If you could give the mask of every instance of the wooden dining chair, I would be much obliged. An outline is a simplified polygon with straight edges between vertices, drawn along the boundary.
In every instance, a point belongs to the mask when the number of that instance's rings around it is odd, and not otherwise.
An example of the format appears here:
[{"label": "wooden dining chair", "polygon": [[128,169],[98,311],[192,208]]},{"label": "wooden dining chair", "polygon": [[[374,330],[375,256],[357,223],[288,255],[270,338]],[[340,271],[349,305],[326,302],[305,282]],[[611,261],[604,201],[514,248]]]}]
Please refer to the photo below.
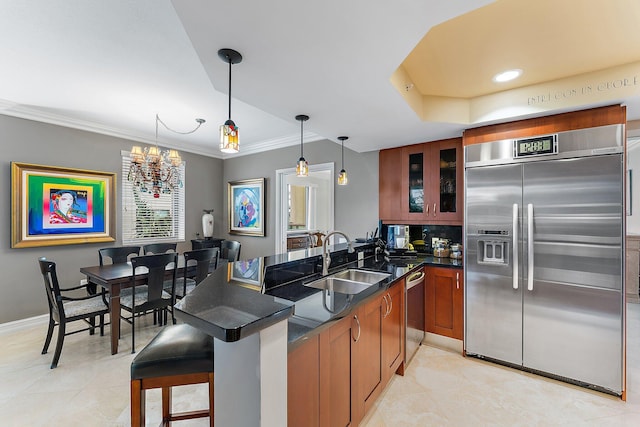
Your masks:
[{"label": "wooden dining chair", "polygon": [[[183,254],[185,263],[182,275],[176,279],[174,296],[176,300],[182,298],[194,288],[209,275],[209,273],[217,268],[219,253],[219,248],[207,248],[184,252]],[[166,291],[170,288],[170,283],[165,282],[164,286]]]},{"label": "wooden dining chair", "polygon": [[112,264],[116,264],[125,263],[129,261],[130,256],[136,256],[140,255],[141,246],[124,246],[120,247],[112,247],[102,248],[98,250],[99,256],[99,265],[102,266],[105,264],[105,261],[110,260]]},{"label": "wooden dining chair", "polygon": [[[122,309],[131,313],[131,318],[120,317],[132,325],[132,353],[135,353],[135,321],[136,315],[152,310],[158,314],[159,324],[162,326],[167,317],[167,312],[171,312],[172,322],[176,324],[173,312],[173,295],[175,291],[175,285],[177,266],[177,253],[164,253],[160,254],[139,256],[131,259],[133,273],[131,279],[131,292],[120,296],[120,304]],[[169,293],[163,289],[167,272],[170,276],[172,289]],[[147,276],[145,285],[140,286],[137,282],[142,274]]]},{"label": "wooden dining chair", "polygon": [[148,244],[143,246],[143,255],[159,254],[167,252],[176,252],[177,243],[154,243],[152,244]]},{"label": "wooden dining chair", "polygon": [[[56,368],[60,357],[65,336],[86,331],[93,335],[96,327],[100,327],[100,336],[104,335],[104,317],[109,311],[104,292],[97,294],[89,294],[85,296],[69,296],[64,293],[71,292],[76,295],[78,289],[88,289],[87,285],[83,285],[60,289],[55,262],[40,258],[39,263],[41,273],[43,277],[49,309],[49,322],[47,334],[42,352],[42,354],[46,354],[52,338],[54,327],[58,326],[57,344],[50,369]],[[82,329],[67,332],[66,327],[67,323],[79,320],[85,321],[89,326]],[[97,316],[99,320],[99,325],[94,324]]]}]

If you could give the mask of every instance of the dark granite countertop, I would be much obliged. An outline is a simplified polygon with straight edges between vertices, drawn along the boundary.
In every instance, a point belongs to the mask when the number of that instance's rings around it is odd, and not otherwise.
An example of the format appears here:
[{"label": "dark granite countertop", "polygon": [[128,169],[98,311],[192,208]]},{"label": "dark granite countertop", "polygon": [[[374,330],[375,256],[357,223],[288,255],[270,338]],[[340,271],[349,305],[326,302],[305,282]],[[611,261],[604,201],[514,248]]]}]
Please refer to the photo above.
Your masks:
[{"label": "dark granite countertop", "polygon": [[[346,257],[346,244],[331,246],[332,256],[343,257],[343,261],[330,270],[330,274],[349,268],[355,268],[389,273],[389,277],[357,294],[350,295],[333,292],[328,298],[326,292],[303,285],[321,277],[318,269],[322,252],[321,248],[310,249],[231,263],[222,262],[221,266],[175,306],[176,317],[224,341],[236,341],[288,317],[288,341],[291,349],[303,338],[319,332],[334,321],[345,317],[361,302],[375,294],[387,289],[395,282],[421,266],[428,265],[450,268],[462,268],[462,261],[423,255],[410,259],[393,258],[385,260],[382,255],[375,256],[371,255],[359,261],[352,257]],[[280,284],[272,285],[276,279]],[[265,282],[272,284],[265,287]]]},{"label": "dark granite countertop", "polygon": [[225,342],[234,342],[268,327],[291,316],[294,310],[293,304],[286,301],[277,301],[275,297],[261,294],[249,288],[241,286],[228,280],[231,265],[224,264],[217,269],[193,290],[175,305],[175,311],[176,317]]},{"label": "dark granite countertop", "polygon": [[341,266],[338,270],[355,268],[390,273],[389,277],[375,285],[355,295],[348,295],[334,292],[330,301],[327,301],[326,293],[318,289],[310,288],[303,285],[322,277],[318,274],[311,275],[303,279],[269,291],[270,295],[276,296],[278,301],[293,301],[295,305],[294,315],[289,320],[288,342],[291,348],[295,347],[297,341],[306,336],[310,336],[320,331],[333,322],[349,315],[354,308],[362,302],[375,294],[387,289],[397,281],[405,277],[413,271],[426,265],[449,268],[462,268],[462,261],[445,258],[436,258],[432,256],[423,256],[412,259],[393,259],[385,260],[381,255],[377,258],[369,257],[358,264],[358,261]]}]

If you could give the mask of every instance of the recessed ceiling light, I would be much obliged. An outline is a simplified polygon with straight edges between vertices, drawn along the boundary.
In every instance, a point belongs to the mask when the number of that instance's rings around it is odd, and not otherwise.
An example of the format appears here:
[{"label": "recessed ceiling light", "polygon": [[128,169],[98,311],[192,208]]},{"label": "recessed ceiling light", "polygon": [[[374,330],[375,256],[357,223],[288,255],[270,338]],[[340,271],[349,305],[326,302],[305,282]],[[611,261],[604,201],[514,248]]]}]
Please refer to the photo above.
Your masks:
[{"label": "recessed ceiling light", "polygon": [[513,80],[517,78],[522,74],[522,70],[520,69],[512,69],[497,74],[493,77],[493,81],[499,83],[505,82]]}]

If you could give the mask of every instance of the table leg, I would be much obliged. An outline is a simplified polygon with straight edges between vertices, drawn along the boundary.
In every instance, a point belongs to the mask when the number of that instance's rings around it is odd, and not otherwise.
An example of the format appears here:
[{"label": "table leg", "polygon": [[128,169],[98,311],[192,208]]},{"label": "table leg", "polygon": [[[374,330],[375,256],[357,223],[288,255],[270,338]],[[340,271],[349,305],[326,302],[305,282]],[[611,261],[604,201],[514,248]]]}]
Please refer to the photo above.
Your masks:
[{"label": "table leg", "polygon": [[111,354],[117,354],[118,350],[118,342],[120,334],[120,284],[115,284],[111,286],[110,293],[110,321],[111,325],[110,329],[111,333]]}]

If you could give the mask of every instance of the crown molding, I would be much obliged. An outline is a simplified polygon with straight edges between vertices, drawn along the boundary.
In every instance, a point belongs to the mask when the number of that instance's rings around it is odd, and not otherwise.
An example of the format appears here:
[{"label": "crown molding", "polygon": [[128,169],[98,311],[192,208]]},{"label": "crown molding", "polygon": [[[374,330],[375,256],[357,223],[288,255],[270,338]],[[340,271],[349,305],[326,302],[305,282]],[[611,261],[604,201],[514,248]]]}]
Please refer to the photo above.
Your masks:
[{"label": "crown molding", "polygon": [[[155,145],[156,141],[152,138],[129,131],[92,122],[73,118],[22,105],[14,102],[0,99],[0,114],[80,130],[109,136],[150,145]],[[223,153],[218,150],[218,141],[212,142],[211,148],[207,149],[181,141],[177,143],[164,139],[157,141],[158,145],[166,148],[177,149],[184,152],[221,159],[235,158],[299,144],[299,138],[296,134],[279,138],[275,138],[254,143],[247,147],[241,147],[240,153],[232,154]],[[305,132],[303,137],[306,143],[326,139],[316,133]]]},{"label": "crown molding", "polygon": [[[222,159],[234,158],[247,155],[255,154],[276,149],[283,148],[300,144],[300,137],[296,135],[292,135],[279,138],[275,138],[251,144],[249,147],[245,148],[241,144],[239,153],[233,154],[223,154]],[[315,133],[308,132],[304,132],[303,138],[305,143],[327,139]]]}]

